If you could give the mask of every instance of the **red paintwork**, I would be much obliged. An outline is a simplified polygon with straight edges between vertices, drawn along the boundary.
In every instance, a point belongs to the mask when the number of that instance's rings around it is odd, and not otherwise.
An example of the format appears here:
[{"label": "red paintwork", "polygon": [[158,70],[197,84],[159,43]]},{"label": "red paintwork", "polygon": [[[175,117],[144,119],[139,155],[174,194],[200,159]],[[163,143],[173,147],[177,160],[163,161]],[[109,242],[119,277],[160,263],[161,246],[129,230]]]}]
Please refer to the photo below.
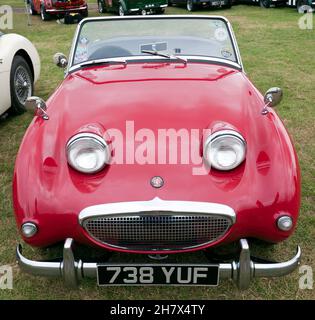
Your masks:
[{"label": "red paintwork", "polygon": [[[40,14],[40,10],[42,3],[47,11],[48,8],[50,14],[54,15],[55,14],[64,14],[70,11],[74,12],[78,13],[81,11],[85,11],[86,9],[87,4],[86,0],[80,0],[62,1],[54,0],[56,1],[50,0],[32,0],[34,7],[35,11]],[[53,11],[54,8],[57,11]]]},{"label": "red paintwork", "polygon": [[[94,205],[115,202],[150,200],[156,197],[166,200],[185,200],[221,203],[231,206],[237,214],[237,222],[219,243],[226,243],[245,237],[252,237],[274,242],[285,240],[294,231],[286,232],[278,230],[274,221],[282,212],[291,215],[296,225],[300,203],[300,175],[296,153],[283,124],[273,110],[266,116],[261,115],[263,97],[242,72],[223,66],[189,62],[185,68],[178,64],[158,63],[130,63],[126,66],[103,66],[90,68],[70,74],[47,102],[50,119],[46,121],[36,117],[28,128],[17,156],[14,174],[13,187],[14,208],[18,227],[25,221],[35,221],[39,227],[39,233],[31,239],[23,239],[33,246],[46,246],[71,237],[82,243],[98,245],[87,236],[78,222],[78,214],[83,208]],[[79,131],[116,129],[125,130],[125,120],[135,120],[135,129],[149,128],[156,132],[159,128],[190,129],[218,128],[224,123],[229,127],[238,129],[245,138],[248,146],[246,161],[238,168],[230,172],[220,172],[213,170],[207,175],[192,176],[192,165],[112,165],[96,175],[83,175],[68,167],[65,146],[69,138]],[[150,187],[150,178],[158,174],[164,178],[165,184],[160,190]],[[92,128],[86,128],[90,123]]]}]

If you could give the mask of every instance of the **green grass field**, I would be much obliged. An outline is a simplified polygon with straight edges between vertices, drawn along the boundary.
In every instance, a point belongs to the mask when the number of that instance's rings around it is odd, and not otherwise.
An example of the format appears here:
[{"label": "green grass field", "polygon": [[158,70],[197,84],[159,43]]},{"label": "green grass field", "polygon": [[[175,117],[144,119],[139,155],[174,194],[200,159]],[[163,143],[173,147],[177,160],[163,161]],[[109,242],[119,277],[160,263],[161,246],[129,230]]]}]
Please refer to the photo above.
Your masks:
[{"label": "green grass field", "polygon": [[[315,141],[313,137],[315,120],[315,75],[314,68],[315,30],[299,30],[298,25],[299,14],[293,8],[279,8],[263,9],[259,7],[238,5],[229,10],[203,10],[195,13],[200,14],[224,15],[231,21],[238,41],[245,69],[251,79],[262,93],[272,86],[281,86],[284,91],[284,100],[277,109],[292,136],[299,156],[302,173],[302,203],[299,223],[295,234],[285,242],[273,247],[254,247],[259,254],[278,260],[286,260],[292,256],[298,243],[302,247],[303,255],[302,263],[312,266],[315,273],[315,217],[314,213],[315,201]],[[223,281],[218,288],[152,287],[120,287],[98,288],[95,281],[84,280],[78,290],[71,291],[64,287],[61,280],[37,278],[21,273],[15,262],[15,246],[20,240],[15,224],[11,196],[11,183],[15,157],[22,137],[32,117],[28,113],[17,117],[8,117],[0,122],[0,265],[9,264],[14,267],[14,290],[0,290],[0,299],[174,299],[315,299],[315,290],[299,290],[299,276],[298,271],[284,278],[254,280],[249,290],[240,293],[231,281]],[[32,17],[32,25],[28,27],[26,15],[22,13],[14,13],[14,32],[24,35],[32,41],[40,53],[42,66],[40,79],[36,85],[35,94],[46,100],[63,79],[63,72],[51,63],[54,52],[68,53],[76,25],[61,25],[53,21],[43,23],[38,16]],[[184,8],[171,7],[167,9],[166,14],[188,14]],[[26,247],[28,255],[39,258],[44,251]],[[1,0],[1,4],[10,4],[23,7],[22,0]],[[180,257],[192,261],[199,261],[200,253]],[[124,254],[123,260],[128,262],[129,256]],[[99,15],[91,10],[90,15]]]}]

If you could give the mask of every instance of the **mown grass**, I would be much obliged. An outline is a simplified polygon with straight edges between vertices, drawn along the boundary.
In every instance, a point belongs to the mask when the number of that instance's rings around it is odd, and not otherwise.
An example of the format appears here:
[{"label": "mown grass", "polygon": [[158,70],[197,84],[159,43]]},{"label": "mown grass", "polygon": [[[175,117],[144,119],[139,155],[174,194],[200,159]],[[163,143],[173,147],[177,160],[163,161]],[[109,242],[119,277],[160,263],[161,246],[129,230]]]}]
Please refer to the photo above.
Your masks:
[{"label": "mown grass", "polygon": [[[302,264],[308,264],[315,270],[315,251],[314,247],[315,231],[314,200],[315,188],[315,152],[313,135],[315,119],[314,103],[315,99],[315,77],[314,68],[315,34],[314,30],[299,30],[298,25],[299,16],[294,9],[284,8],[264,10],[259,7],[238,5],[229,10],[203,10],[195,13],[200,14],[208,14],[223,15],[230,19],[237,37],[246,71],[251,79],[262,92],[272,86],[281,86],[284,91],[284,98],[282,103],[277,109],[292,136],[299,156],[302,173],[302,202],[300,220],[295,234],[288,240],[274,247],[254,246],[257,253],[280,260],[291,257],[297,244],[301,245],[303,252]],[[16,229],[12,208],[11,193],[11,183],[15,157],[22,137],[31,119],[31,115],[25,114],[17,117],[10,117],[0,122],[0,265],[9,264],[14,267],[14,290],[0,290],[0,299],[169,299],[315,299],[314,290],[300,290],[298,285],[299,275],[297,271],[285,278],[254,280],[249,290],[242,292],[238,291],[230,281],[223,281],[218,288],[189,288],[179,287],[173,288],[165,287],[97,288],[95,281],[84,280],[78,290],[70,291],[64,287],[61,280],[37,278],[21,273],[15,263],[14,248],[20,239]],[[63,72],[52,64],[52,56],[56,51],[68,53],[76,25],[60,25],[53,21],[43,23],[38,16],[32,18],[32,25],[28,27],[26,15],[20,13],[14,13],[14,31],[28,37],[35,45],[40,53],[42,65],[41,77],[36,86],[36,94],[46,99],[55,89],[62,80]],[[187,259],[197,261],[203,257],[201,253],[180,256],[183,262]],[[184,8],[167,8],[167,14],[188,14]],[[38,258],[44,252],[27,247],[27,253]],[[6,3],[15,5],[23,1],[14,0],[0,0]],[[127,262],[130,257],[124,254],[121,259]],[[95,11],[89,15],[99,15]]]}]

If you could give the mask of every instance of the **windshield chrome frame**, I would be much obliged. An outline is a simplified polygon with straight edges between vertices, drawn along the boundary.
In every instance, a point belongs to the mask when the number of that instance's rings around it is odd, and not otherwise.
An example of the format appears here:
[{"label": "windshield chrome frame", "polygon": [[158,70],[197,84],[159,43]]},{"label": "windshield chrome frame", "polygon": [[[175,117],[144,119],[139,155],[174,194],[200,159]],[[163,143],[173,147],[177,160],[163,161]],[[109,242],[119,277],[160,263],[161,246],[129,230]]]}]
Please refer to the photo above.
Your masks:
[{"label": "windshield chrome frame", "polygon": [[[179,57],[186,58],[189,62],[189,60],[196,61],[196,60],[212,62],[226,64],[238,69],[244,72],[243,64],[241,58],[240,53],[232,27],[230,23],[226,18],[222,16],[194,15],[166,15],[162,16],[150,15],[145,16],[128,16],[120,17],[122,16],[112,17],[98,17],[86,18],[80,21],[75,32],[70,52],[69,59],[69,63],[65,73],[65,77],[69,73],[77,70],[81,68],[79,64],[73,65],[75,48],[76,48],[78,38],[81,29],[84,24],[90,21],[97,21],[126,20],[151,19],[188,19],[194,19],[221,20],[225,22],[232,42],[233,47],[236,57],[236,62],[226,59],[215,57],[209,57],[193,55],[182,55]],[[120,62],[122,59],[128,62],[146,60],[151,61],[162,60],[166,58],[155,56],[147,56],[141,55],[139,56],[133,56],[112,58],[95,60],[95,62],[103,60],[115,61]],[[93,60],[88,60],[81,63],[87,62]]]}]

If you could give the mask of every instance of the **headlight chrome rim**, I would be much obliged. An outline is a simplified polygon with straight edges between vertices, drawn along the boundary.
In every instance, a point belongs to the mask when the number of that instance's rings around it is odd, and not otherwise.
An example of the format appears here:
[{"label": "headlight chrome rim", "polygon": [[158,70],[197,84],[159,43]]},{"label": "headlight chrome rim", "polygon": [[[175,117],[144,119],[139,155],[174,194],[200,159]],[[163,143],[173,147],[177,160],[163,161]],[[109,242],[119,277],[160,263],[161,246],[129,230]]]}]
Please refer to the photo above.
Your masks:
[{"label": "headlight chrome rim", "polygon": [[[110,153],[109,146],[103,138],[97,134],[86,132],[88,133],[80,133],[75,135],[67,142],[66,149],[66,154],[68,163],[70,167],[79,172],[87,174],[92,174],[97,173],[104,169],[104,168],[110,161]],[[100,150],[104,152],[104,158],[100,165],[95,168],[85,168],[79,165],[72,159],[71,154],[71,148],[74,148],[76,143],[83,142],[87,142],[89,141],[93,143],[100,148]],[[93,148],[90,149],[93,150]]]},{"label": "headlight chrome rim", "polygon": [[21,231],[24,237],[29,238],[30,238],[36,235],[38,231],[38,228],[36,224],[32,222],[24,222],[21,227]]},{"label": "headlight chrome rim", "polygon": [[[238,167],[246,158],[247,146],[246,142],[243,136],[238,132],[234,130],[218,130],[207,137],[204,144],[203,151],[203,157],[206,162],[209,166],[221,171],[229,171],[234,169]],[[213,144],[223,138],[231,138],[236,140],[242,147],[242,152],[240,156],[237,154],[235,155],[236,157],[235,163],[225,166],[218,164],[218,161],[214,161],[213,158],[209,157],[209,150]]]},{"label": "headlight chrome rim", "polygon": [[293,227],[293,220],[291,216],[287,215],[281,215],[277,220],[277,227],[282,231],[290,231]]}]

